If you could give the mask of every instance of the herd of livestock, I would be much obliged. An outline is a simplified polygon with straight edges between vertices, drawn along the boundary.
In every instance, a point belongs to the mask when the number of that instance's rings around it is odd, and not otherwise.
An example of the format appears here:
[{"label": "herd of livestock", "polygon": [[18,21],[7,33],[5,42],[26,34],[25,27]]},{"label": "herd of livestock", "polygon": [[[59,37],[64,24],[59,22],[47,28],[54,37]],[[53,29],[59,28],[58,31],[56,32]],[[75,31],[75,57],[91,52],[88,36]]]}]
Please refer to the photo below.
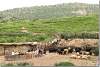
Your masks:
[{"label": "herd of livestock", "polygon": [[20,58],[21,56],[25,58],[26,59],[30,59],[34,57],[40,57],[49,53],[56,53],[60,55],[64,55],[73,54],[71,57],[74,58],[77,56],[73,55],[76,54],[79,58],[81,54],[82,57],[83,55],[87,56],[92,55],[96,55],[95,50],[96,49],[98,48],[96,47],[91,47],[91,45],[84,45],[80,47],[70,46],[58,47],[57,45],[57,41],[53,42],[52,43],[52,44],[47,47],[43,48],[37,48],[34,50],[35,49],[30,49],[26,52],[25,53],[15,52],[12,51],[11,56],[5,56],[5,57],[7,61],[9,57],[11,57],[16,58],[14,57]]}]

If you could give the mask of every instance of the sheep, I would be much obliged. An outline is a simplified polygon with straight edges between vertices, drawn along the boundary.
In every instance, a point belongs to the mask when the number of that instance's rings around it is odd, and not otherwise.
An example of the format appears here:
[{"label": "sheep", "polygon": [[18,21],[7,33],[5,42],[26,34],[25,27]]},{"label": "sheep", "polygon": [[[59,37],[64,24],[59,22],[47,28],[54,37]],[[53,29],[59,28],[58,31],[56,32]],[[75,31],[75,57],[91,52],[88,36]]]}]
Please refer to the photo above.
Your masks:
[{"label": "sheep", "polygon": [[62,55],[63,51],[61,49],[57,49],[57,53],[61,55]]},{"label": "sheep", "polygon": [[79,59],[82,57],[80,56],[75,57],[78,59]]},{"label": "sheep", "polygon": [[76,55],[71,55],[70,58],[72,58],[76,59]]},{"label": "sheep", "polygon": [[83,55],[82,54],[81,59],[88,59],[88,55]]},{"label": "sheep", "polygon": [[95,53],[92,52],[91,55],[94,56],[95,56]]},{"label": "sheep", "polygon": [[95,49],[93,49],[90,51],[90,55],[95,56],[96,54],[95,53]]},{"label": "sheep", "polygon": [[77,55],[73,54],[75,55],[71,55],[70,58],[76,59]]},{"label": "sheep", "polygon": [[15,54],[14,50],[11,54],[11,55],[15,55]]},{"label": "sheep", "polygon": [[34,55],[35,57],[39,57],[39,50],[38,48],[35,52],[34,50]]},{"label": "sheep", "polygon": [[37,50],[33,50],[33,51],[28,50],[26,53],[26,58],[30,59],[31,58],[35,57],[39,57],[39,54],[40,56],[43,52],[43,51],[37,48]]},{"label": "sheep", "polygon": [[68,50],[72,49],[70,48],[72,47],[68,47]]},{"label": "sheep", "polygon": [[82,45],[82,50],[85,51],[90,52],[91,51],[93,47],[90,46],[92,45],[84,45],[83,47]]},{"label": "sheep", "polygon": [[79,53],[83,55],[84,55],[86,51],[80,51]]},{"label": "sheep", "polygon": [[78,52],[75,54],[78,56],[81,54]]},{"label": "sheep", "polygon": [[64,49],[63,54],[67,54],[68,53],[68,49]]},{"label": "sheep", "polygon": [[51,43],[53,44],[51,45],[57,45],[58,43],[58,39],[54,39]]},{"label": "sheep", "polygon": [[68,49],[68,53],[72,53],[74,48],[73,46],[69,46]]},{"label": "sheep", "polygon": [[75,47],[75,52],[80,52],[82,49],[79,47]]},{"label": "sheep", "polygon": [[76,54],[71,55],[71,58],[77,59],[81,59],[81,56],[78,51]]},{"label": "sheep", "polygon": [[84,51],[79,52],[83,55],[90,55],[90,52]]},{"label": "sheep", "polygon": [[15,55],[19,55],[19,52],[15,52]]},{"label": "sheep", "polygon": [[47,55],[46,54],[46,49],[44,49],[43,52],[43,54]]},{"label": "sheep", "polygon": [[85,55],[90,55],[90,52],[85,52]]},{"label": "sheep", "polygon": [[90,55],[81,55],[81,59],[86,59],[86,60],[90,58]]},{"label": "sheep", "polygon": [[53,52],[57,52],[57,48],[50,48],[48,49],[49,53]]},{"label": "sheep", "polygon": [[35,51],[32,51],[33,56],[31,57],[35,57],[35,53],[36,55]]},{"label": "sheep", "polygon": [[75,54],[76,52],[74,48],[72,54]]},{"label": "sheep", "polygon": [[44,50],[45,49],[39,49],[38,55],[41,56],[46,53]]}]

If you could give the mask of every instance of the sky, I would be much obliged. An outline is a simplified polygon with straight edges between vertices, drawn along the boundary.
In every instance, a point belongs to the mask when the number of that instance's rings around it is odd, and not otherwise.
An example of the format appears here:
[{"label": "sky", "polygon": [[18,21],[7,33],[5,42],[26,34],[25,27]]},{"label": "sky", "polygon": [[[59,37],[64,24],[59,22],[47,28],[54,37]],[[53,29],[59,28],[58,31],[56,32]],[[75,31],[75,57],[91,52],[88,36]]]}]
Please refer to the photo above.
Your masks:
[{"label": "sky", "polygon": [[6,10],[9,9],[17,8],[26,7],[34,6],[47,5],[53,5],[63,3],[70,3],[77,2],[84,3],[95,4],[99,4],[99,0],[0,0],[0,11]]}]

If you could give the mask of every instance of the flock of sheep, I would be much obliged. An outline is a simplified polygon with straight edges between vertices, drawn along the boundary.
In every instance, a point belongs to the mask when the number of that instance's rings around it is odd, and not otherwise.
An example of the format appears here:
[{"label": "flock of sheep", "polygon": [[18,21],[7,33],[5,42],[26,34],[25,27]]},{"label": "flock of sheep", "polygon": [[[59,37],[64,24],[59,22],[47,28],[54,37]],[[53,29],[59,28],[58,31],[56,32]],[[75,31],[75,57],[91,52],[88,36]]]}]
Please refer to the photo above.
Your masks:
[{"label": "flock of sheep", "polygon": [[81,47],[70,46],[58,47],[58,45],[57,45],[59,40],[56,40],[55,38],[55,40],[51,42],[51,45],[41,48],[37,48],[34,50],[35,49],[30,49],[26,52],[24,53],[16,53],[12,52],[12,56],[16,56],[16,55],[20,56],[21,55],[25,55],[25,56],[28,60],[30,57],[30,59],[34,57],[39,57],[44,55],[48,53],[46,52],[52,53],[56,53],[60,55],[66,55],[71,54],[70,58],[81,59],[88,59],[90,55],[95,55],[95,51],[93,51],[97,48],[95,47],[91,47],[91,45],[85,45]]},{"label": "flock of sheep", "polygon": [[[57,40],[54,40],[52,43],[51,48],[49,45],[48,51],[51,52],[49,53],[54,52],[61,55],[66,55],[71,54],[70,58],[79,59],[87,59],[91,56],[89,55],[94,55],[92,56],[96,55],[95,49],[96,51],[97,47],[94,47],[90,45],[84,45],[80,47],[72,46],[71,46],[57,47]],[[59,41],[59,40],[58,39],[58,41]],[[55,45],[56,45],[56,46],[55,47]]]}]

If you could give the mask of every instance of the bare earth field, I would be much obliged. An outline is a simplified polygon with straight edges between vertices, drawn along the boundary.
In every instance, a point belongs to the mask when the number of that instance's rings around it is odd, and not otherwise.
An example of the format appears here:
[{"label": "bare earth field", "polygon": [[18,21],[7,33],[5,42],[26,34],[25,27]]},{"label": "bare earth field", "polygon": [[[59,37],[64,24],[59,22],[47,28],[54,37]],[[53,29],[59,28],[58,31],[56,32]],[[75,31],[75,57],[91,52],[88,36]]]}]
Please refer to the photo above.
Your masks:
[{"label": "bare earth field", "polygon": [[0,64],[5,63],[15,63],[26,62],[30,63],[35,66],[54,66],[55,63],[63,62],[67,61],[72,63],[76,66],[96,66],[96,61],[98,60],[95,60],[99,57],[95,56],[91,56],[90,59],[87,60],[83,59],[74,59],[70,58],[70,54],[66,55],[59,55],[55,53],[50,53],[41,57],[31,59],[27,60],[11,61],[4,61],[4,57],[2,55],[0,58]]}]

